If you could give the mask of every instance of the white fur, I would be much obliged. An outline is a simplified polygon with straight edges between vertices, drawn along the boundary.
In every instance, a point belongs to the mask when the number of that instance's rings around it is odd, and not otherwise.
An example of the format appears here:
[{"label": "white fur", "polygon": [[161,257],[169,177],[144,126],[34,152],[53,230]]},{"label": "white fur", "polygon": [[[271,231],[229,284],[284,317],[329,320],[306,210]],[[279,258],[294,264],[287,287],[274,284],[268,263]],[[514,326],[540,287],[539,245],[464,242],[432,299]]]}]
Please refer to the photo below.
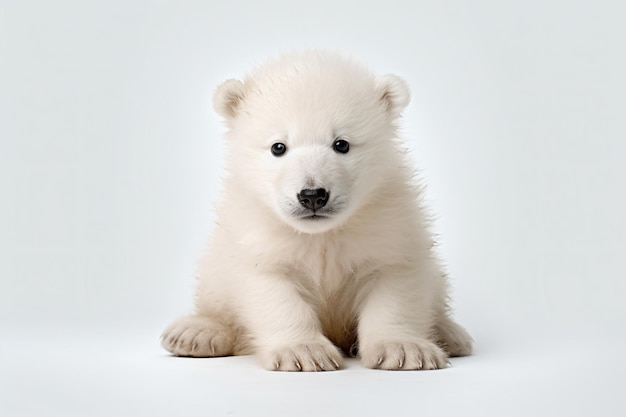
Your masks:
[{"label": "white fur", "polygon": [[[223,198],[217,208],[217,229],[199,265],[194,314],[174,322],[162,335],[164,348],[179,356],[219,356],[255,353],[268,370],[334,370],[341,366],[343,352],[356,353],[367,367],[389,369],[433,369],[445,367],[448,355],[465,355],[471,353],[472,338],[449,317],[446,301],[446,277],[432,251],[433,242],[420,201],[420,193],[407,166],[396,132],[396,123],[410,96],[406,82],[394,75],[375,77],[357,63],[332,54],[317,51],[282,56],[257,69],[242,81],[228,80],[217,89],[214,98],[215,110],[225,118],[228,128],[229,152]],[[302,189],[329,189],[328,217],[313,220],[295,217],[304,211],[296,196]],[[338,137],[348,141],[351,149],[345,154],[334,151],[333,144]],[[269,151],[276,141],[286,144],[287,152],[278,158]]]}]

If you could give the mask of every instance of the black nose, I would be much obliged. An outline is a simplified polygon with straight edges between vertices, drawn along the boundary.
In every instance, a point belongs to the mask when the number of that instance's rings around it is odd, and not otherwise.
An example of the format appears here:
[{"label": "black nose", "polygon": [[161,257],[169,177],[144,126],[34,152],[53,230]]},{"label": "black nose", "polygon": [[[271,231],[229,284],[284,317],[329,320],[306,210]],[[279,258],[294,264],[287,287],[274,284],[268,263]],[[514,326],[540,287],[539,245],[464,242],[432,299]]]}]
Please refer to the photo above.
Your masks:
[{"label": "black nose", "polygon": [[300,192],[297,196],[299,201],[301,205],[309,209],[313,210],[317,210],[323,207],[327,204],[329,197],[330,193],[321,187],[317,189],[305,189]]}]

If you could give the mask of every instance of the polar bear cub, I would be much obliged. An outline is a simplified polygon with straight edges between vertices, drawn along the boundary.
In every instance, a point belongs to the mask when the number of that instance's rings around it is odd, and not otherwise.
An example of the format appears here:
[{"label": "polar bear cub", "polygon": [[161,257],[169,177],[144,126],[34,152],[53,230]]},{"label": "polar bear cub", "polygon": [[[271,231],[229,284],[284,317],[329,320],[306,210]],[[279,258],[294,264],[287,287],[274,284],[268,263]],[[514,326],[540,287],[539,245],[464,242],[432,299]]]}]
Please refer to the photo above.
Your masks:
[{"label": "polar bear cub", "polygon": [[214,108],[226,121],[228,149],[222,199],[216,208],[216,230],[199,264],[194,313],[172,323],[162,334],[162,345],[174,355],[200,357],[255,354],[266,369],[286,371],[336,370],[342,366],[342,354],[358,356],[366,367],[392,370],[444,368],[448,357],[471,354],[472,340],[468,333],[451,319],[447,304],[446,276],[433,253],[433,243],[412,170],[407,165],[397,133],[398,120],[410,97],[407,83],[395,75],[375,76],[356,62],[331,53],[310,51],[285,55],[266,63],[241,80],[226,80],[214,94]]}]

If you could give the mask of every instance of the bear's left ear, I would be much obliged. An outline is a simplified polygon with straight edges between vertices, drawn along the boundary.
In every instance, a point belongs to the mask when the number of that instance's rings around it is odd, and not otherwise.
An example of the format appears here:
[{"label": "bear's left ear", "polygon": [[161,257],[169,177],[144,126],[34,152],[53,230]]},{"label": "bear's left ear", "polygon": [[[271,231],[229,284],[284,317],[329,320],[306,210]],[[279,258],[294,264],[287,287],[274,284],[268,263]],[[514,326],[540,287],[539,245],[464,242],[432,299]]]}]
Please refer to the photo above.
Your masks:
[{"label": "bear's left ear", "polygon": [[228,79],[218,86],[213,95],[213,104],[215,111],[227,120],[230,120],[236,117],[240,108],[242,102],[244,98],[244,84],[242,81],[235,79]]},{"label": "bear's left ear", "polygon": [[379,77],[376,81],[379,100],[383,103],[385,110],[394,118],[399,116],[402,111],[410,102],[410,91],[408,85],[404,79],[392,74],[388,74]]}]

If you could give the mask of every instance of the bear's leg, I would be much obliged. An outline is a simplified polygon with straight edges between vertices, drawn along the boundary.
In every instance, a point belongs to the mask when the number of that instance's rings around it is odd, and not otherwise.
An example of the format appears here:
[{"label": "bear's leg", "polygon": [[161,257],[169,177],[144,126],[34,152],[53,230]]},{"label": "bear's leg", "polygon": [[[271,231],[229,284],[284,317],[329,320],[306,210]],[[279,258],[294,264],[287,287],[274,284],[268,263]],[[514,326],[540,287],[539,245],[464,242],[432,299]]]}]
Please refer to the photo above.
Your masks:
[{"label": "bear's leg", "polygon": [[435,342],[432,336],[434,316],[432,307],[438,292],[427,285],[420,285],[420,281],[416,280],[415,271],[395,271],[390,269],[381,273],[379,277],[373,279],[364,290],[363,300],[360,306],[358,330],[359,354],[362,362],[366,367],[393,370],[437,369],[446,367],[448,363],[448,355]]},{"label": "bear's leg", "polygon": [[234,344],[236,336],[235,331],[231,328],[218,320],[209,317],[198,315],[191,315],[179,319],[175,321],[166,328],[161,337],[162,346],[167,350],[176,356],[205,357],[227,356],[234,354]]},{"label": "bear's leg", "polygon": [[437,320],[435,326],[436,338],[438,343],[450,356],[454,357],[471,355],[472,350],[473,340],[466,330],[447,316],[444,312]]},{"label": "bear's leg", "polygon": [[314,308],[304,300],[295,283],[286,277],[257,274],[245,287],[243,304],[240,309],[244,318],[246,327],[250,332],[256,354],[265,368],[269,370],[288,371],[325,371],[339,369],[342,363],[342,356],[338,348],[322,334],[321,325]]}]

